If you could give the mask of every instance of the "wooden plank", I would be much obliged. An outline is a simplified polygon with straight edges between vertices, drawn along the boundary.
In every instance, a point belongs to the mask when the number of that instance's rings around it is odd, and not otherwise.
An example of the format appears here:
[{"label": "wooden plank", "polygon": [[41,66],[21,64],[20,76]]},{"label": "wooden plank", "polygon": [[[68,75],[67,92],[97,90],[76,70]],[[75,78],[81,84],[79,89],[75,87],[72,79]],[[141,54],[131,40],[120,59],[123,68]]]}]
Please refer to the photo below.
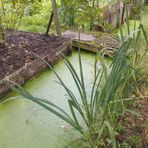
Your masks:
[{"label": "wooden plank", "polygon": [[50,27],[51,29],[51,26],[53,18],[53,12],[52,10],[49,22],[47,28],[45,36],[46,35],[47,37]]},{"label": "wooden plank", "polygon": [[[5,77],[4,79],[0,80],[0,99],[4,98],[12,90],[2,81],[8,80],[18,84],[21,85],[25,84],[25,82],[26,82],[32,78],[36,76],[41,72],[47,69],[48,68],[47,64],[38,59],[36,59],[25,65],[21,68],[13,73]],[[69,55],[70,55],[72,50],[71,49],[72,43],[70,40],[65,42],[64,43],[53,50],[54,52],[47,54],[43,55],[42,58],[44,59],[52,65],[56,64],[62,57],[61,58],[61,53],[63,53],[68,56]]]}]

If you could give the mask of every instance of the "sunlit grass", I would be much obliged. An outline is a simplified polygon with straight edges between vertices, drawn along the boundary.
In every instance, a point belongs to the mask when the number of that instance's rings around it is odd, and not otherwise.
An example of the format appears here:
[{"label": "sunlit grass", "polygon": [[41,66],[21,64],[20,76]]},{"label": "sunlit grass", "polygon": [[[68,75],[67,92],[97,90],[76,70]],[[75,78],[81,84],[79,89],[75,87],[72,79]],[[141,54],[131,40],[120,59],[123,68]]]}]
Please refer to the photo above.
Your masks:
[{"label": "sunlit grass", "polygon": [[34,25],[30,25],[28,26],[23,26],[19,27],[19,30],[30,32],[37,32],[42,33],[46,32],[46,27],[42,26]]}]

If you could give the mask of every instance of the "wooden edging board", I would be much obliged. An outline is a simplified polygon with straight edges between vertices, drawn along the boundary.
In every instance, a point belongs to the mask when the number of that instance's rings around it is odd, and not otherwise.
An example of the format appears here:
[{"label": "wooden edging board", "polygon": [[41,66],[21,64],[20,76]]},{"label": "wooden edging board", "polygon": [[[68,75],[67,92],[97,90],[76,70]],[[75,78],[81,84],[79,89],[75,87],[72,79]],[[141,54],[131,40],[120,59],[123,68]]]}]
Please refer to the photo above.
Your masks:
[{"label": "wooden edging board", "polygon": [[[26,82],[34,77],[40,73],[44,70],[46,70],[48,66],[44,62],[37,58],[37,59],[32,61],[18,70],[11,74],[5,77],[4,79],[0,80],[0,99],[4,98],[11,90],[10,89],[4,82],[6,80],[16,83],[20,85],[22,85],[26,83]],[[42,58],[44,59],[52,65],[53,65],[61,59],[61,53],[64,53],[66,55],[70,55],[72,51],[72,41],[70,40],[63,43],[63,44],[53,50],[51,54],[51,52],[47,55],[43,55]]]}]

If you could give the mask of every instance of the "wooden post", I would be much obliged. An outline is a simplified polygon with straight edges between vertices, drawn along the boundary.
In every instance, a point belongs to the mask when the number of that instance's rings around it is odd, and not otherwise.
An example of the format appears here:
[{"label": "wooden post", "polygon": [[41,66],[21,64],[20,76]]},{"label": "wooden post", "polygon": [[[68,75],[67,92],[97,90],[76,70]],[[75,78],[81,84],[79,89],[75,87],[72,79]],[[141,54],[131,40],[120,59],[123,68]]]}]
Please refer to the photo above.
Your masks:
[{"label": "wooden post", "polygon": [[51,26],[53,18],[53,12],[52,10],[49,22],[47,28],[45,36],[46,35],[47,37],[50,27],[51,29]]},{"label": "wooden post", "polygon": [[56,30],[58,35],[61,36],[60,26],[59,23],[57,9],[56,4],[56,0],[52,0],[53,14],[56,26]]}]

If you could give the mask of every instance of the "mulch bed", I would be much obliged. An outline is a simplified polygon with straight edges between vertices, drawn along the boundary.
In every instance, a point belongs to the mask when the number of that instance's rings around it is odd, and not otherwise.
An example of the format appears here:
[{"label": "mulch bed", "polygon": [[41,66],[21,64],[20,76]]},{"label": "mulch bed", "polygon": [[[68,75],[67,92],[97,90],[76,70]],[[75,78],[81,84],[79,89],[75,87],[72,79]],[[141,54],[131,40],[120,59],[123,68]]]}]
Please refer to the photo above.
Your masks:
[{"label": "mulch bed", "polygon": [[41,56],[51,53],[51,55],[54,51],[54,49],[61,45],[68,40],[62,37],[54,36],[46,36],[42,34],[25,32],[21,31],[6,31],[5,40],[5,45],[2,47],[0,47],[0,79],[1,79],[10,74],[11,74],[22,67],[26,64],[34,60],[35,60],[35,58],[32,53],[33,51]]}]

